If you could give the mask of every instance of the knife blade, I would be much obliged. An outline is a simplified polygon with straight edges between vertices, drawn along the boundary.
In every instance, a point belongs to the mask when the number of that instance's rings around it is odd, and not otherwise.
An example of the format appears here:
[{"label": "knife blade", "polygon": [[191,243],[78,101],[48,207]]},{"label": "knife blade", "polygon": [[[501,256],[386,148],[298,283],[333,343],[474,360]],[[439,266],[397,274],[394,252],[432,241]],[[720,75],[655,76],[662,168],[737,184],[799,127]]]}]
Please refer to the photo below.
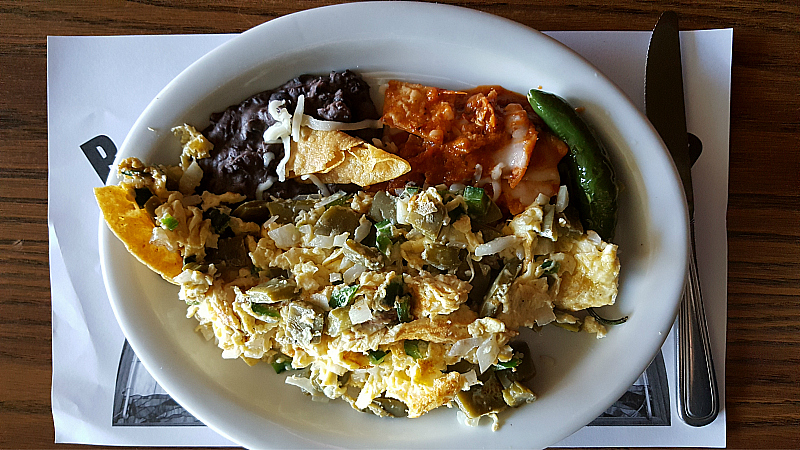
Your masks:
[{"label": "knife blade", "polygon": [[669,150],[681,179],[685,194],[689,213],[690,245],[689,268],[678,318],[677,338],[678,346],[678,377],[677,396],[680,415],[687,424],[694,426],[702,426],[713,422],[719,411],[717,386],[703,305],[695,252],[694,207],[691,167],[696,157],[691,157],[686,122],[678,18],[676,12],[668,11],[661,15],[653,31],[648,50],[645,77],[645,113]]}]

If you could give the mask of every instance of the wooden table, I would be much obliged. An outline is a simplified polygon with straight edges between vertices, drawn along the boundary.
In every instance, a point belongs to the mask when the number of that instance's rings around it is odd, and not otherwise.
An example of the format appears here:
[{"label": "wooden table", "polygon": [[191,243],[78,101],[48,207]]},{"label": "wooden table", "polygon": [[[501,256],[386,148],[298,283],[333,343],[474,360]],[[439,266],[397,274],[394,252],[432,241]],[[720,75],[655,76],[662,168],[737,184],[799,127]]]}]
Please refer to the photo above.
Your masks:
[{"label": "wooden table", "polygon": [[[734,28],[731,112],[730,179],[728,213],[728,313],[726,405],[729,448],[800,448],[800,183],[800,5],[795,0],[753,1],[740,0],[718,1],[679,0],[666,5],[628,0],[554,2],[541,0],[498,2],[467,1],[448,2],[500,15],[540,30],[650,30],[663,7],[679,11],[682,29]],[[50,399],[51,375],[51,321],[47,213],[47,175],[46,36],[240,32],[278,16],[332,2],[309,1],[129,2],[23,2],[3,0],[0,4],[0,168],[0,384],[0,448],[55,448]]]}]

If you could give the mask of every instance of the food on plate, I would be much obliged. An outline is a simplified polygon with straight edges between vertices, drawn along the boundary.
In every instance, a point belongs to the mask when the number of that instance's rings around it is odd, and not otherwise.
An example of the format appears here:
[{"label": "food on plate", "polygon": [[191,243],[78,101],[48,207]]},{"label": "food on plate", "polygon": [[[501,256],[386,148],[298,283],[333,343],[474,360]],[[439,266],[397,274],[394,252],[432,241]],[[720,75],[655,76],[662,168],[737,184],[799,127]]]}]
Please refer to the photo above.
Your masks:
[{"label": "food on plate", "polygon": [[394,179],[410,171],[411,167],[405,160],[341,131],[319,131],[303,127],[299,132],[298,140],[291,143],[292,149],[285,170],[293,177],[313,175],[322,183],[341,184],[353,183],[363,187]]},{"label": "food on plate", "polygon": [[570,147],[564,165],[569,181],[569,186],[586,227],[594,230],[602,237],[609,240],[613,239],[617,216],[617,190],[614,171],[605,149],[586,124],[565,100],[553,94],[532,88],[528,94],[528,99],[537,115],[542,118],[549,128]]},{"label": "food on plate", "polygon": [[147,166],[134,157],[119,163],[120,185],[97,189],[98,202],[111,228],[137,257],[180,288],[179,296],[205,336],[221,347],[223,358],[240,358],[250,365],[265,361],[315,400],[343,399],[356,409],[384,416],[416,418],[440,406],[457,406],[466,423],[475,424],[488,415],[498,427],[498,412],[536,400],[528,382],[536,375],[529,347],[518,338],[520,327],[537,329],[550,324],[603,337],[607,330],[593,308],[614,304],[620,269],[616,246],[583,226],[569,202],[569,193],[558,167],[567,153],[594,151],[560,138],[558,129],[541,120],[525,97],[493,85],[458,92],[393,80],[384,88],[383,115],[378,115],[369,95],[369,86],[358,74],[348,71],[321,76],[304,75],[211,116],[211,124],[201,132],[187,124],[173,129],[183,147],[179,164]]},{"label": "food on plate", "polygon": [[128,251],[143,263],[166,280],[172,283],[175,276],[181,273],[183,269],[183,260],[180,254],[169,250],[165,247],[151,244],[154,225],[144,205],[137,205],[136,198],[136,191],[123,186],[111,185],[94,189],[96,198],[106,222],[111,230],[125,245]]}]

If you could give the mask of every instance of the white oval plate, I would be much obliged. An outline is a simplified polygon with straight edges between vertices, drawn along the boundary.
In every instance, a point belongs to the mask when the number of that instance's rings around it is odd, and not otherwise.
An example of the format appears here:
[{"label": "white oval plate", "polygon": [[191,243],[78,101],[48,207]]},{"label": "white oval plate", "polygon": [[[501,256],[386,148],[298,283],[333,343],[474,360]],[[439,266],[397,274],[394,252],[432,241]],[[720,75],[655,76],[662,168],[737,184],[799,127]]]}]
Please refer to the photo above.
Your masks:
[{"label": "white oval plate", "polygon": [[661,346],[675,318],[686,266],[687,213],[676,171],[662,143],[646,119],[615,86],[587,62],[561,44],[520,24],[469,9],[422,3],[383,2],[347,4],[315,9],[278,18],[237,36],[188,67],[156,97],[133,126],[117,157],[137,156],[148,163],[178,163],[179,147],[169,128],[188,122],[202,129],[208,122],[208,115],[303,73],[320,73],[351,68],[373,80],[394,77],[455,89],[493,83],[521,93],[539,85],[586,109],[584,115],[608,145],[622,188],[617,239],[622,267],[618,305],[603,310],[610,316],[629,315],[631,320],[610,330],[605,340],[552,327],[528,335],[538,373],[531,385],[540,397],[535,403],[502,413],[502,428],[494,433],[488,423],[474,429],[458,423],[454,409],[441,408],[419,419],[383,419],[356,411],[344,402],[319,403],[310,401],[298,388],[286,385],[267,363],[251,368],[239,360],[222,360],[219,349],[194,331],[195,319],[187,319],[176,289],[133,259],[103,224],[100,228],[101,260],[106,287],[119,324],[137,355],[163,388],[200,420],[230,439],[247,447],[471,448],[482,447],[534,448],[552,445],[597,417],[635,381]]}]

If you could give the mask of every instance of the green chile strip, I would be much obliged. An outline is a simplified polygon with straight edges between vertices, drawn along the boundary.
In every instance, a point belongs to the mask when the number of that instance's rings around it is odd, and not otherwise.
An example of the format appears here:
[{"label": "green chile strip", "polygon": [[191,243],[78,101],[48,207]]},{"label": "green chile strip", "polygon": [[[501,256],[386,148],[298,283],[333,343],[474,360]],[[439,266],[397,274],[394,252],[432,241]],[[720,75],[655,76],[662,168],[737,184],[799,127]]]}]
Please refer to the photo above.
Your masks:
[{"label": "green chile strip", "polygon": [[605,240],[613,239],[617,218],[617,206],[618,188],[616,184],[614,171],[605,149],[595,137],[587,125],[567,102],[554,94],[532,89],[527,96],[533,109],[554,133],[568,145],[570,151],[561,163],[565,165],[571,184],[569,188],[580,214],[584,227],[595,231]]}]

